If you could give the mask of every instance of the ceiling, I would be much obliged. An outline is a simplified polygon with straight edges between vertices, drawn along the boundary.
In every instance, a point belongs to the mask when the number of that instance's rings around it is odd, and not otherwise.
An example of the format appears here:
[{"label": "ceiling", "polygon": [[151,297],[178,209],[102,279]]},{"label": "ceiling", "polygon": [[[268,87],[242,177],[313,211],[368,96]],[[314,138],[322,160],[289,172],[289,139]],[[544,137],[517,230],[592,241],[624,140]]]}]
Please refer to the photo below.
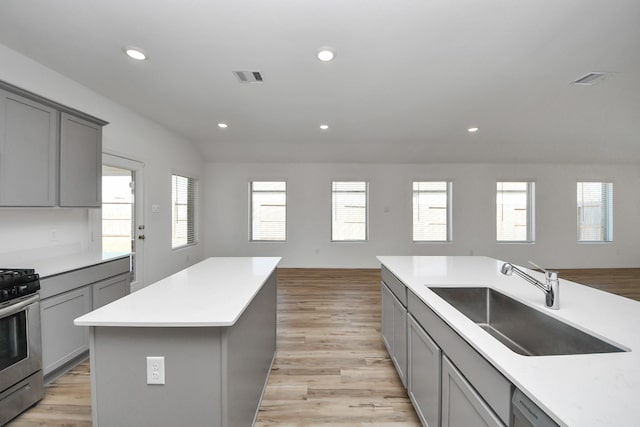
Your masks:
[{"label": "ceiling", "polygon": [[[463,0],[97,0],[1,0],[0,5],[0,42],[195,141],[208,161],[447,162],[561,162],[640,163],[640,141],[636,130],[640,117],[640,0],[561,0],[555,1]],[[264,76],[263,84],[240,84],[232,70],[258,70]],[[569,84],[593,71],[612,73],[592,87]],[[136,46],[147,52],[148,60],[137,62],[124,55],[123,46]],[[337,58],[323,64],[314,55],[323,46],[333,47]],[[323,122],[331,127],[324,132],[318,128]],[[229,124],[227,129],[218,128],[219,121]],[[466,132],[473,125],[480,129],[475,133]]]}]

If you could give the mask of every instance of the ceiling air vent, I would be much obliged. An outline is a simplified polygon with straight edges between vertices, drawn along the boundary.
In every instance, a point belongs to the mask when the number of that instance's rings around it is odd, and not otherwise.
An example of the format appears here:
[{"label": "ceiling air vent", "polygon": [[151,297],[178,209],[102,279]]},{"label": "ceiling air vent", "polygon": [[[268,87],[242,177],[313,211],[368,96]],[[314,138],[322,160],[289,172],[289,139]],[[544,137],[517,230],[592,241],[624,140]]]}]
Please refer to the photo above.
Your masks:
[{"label": "ceiling air vent", "polygon": [[247,71],[241,70],[243,71],[233,71],[233,74],[236,76],[240,83],[263,83],[263,77],[259,71]]},{"label": "ceiling air vent", "polygon": [[594,85],[606,79],[606,77],[611,73],[601,72],[591,72],[587,74],[572,82],[572,84],[581,85]]}]

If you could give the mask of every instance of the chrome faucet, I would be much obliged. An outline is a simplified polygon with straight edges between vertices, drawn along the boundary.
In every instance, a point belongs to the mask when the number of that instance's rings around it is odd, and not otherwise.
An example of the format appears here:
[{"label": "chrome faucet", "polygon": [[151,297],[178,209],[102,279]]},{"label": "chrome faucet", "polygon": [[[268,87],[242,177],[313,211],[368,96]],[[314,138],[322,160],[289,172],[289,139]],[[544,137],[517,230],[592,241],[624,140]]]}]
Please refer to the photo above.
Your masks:
[{"label": "chrome faucet", "polygon": [[550,271],[542,269],[545,275],[546,284],[542,283],[518,268],[509,263],[504,263],[501,269],[502,274],[510,276],[515,272],[520,277],[542,290],[545,294],[546,307],[556,310],[559,309],[559,279],[557,271]]}]

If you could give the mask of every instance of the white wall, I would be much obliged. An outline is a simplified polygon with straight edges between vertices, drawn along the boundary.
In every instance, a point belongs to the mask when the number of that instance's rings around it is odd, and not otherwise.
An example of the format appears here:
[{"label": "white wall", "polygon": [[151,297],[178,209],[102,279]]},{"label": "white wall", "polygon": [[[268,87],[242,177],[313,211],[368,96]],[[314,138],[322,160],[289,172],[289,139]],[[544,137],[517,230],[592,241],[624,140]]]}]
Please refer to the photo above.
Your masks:
[{"label": "white wall", "polygon": [[[204,164],[198,151],[189,141],[165,128],[4,46],[0,44],[0,79],[60,103],[103,119],[110,123],[103,128],[103,150],[144,162],[146,235],[145,248],[145,284],[151,283],[201,259],[203,254],[203,244],[176,251],[171,251],[171,194],[170,185],[172,172],[177,170],[198,178],[204,177]],[[85,209],[16,209],[2,208],[0,212],[0,236],[3,236],[0,251],[0,261],[11,258],[18,251],[32,250],[34,255],[47,251],[67,251],[71,246],[83,251],[92,246],[90,228],[90,213]],[[52,227],[58,230],[57,242],[50,241],[49,231]],[[151,204],[160,205],[160,213],[151,213]],[[202,219],[203,213],[202,208],[198,213]],[[204,222],[199,227],[204,232]]]},{"label": "white wall", "polygon": [[[206,221],[208,225],[206,236],[206,255],[250,255],[283,256],[282,267],[377,267],[375,255],[485,255],[522,264],[530,260],[550,268],[640,267],[640,168],[628,165],[583,165],[411,164],[274,164],[208,163],[206,170]],[[536,181],[536,240],[534,244],[499,244],[495,242],[495,181],[512,179]],[[453,241],[449,243],[417,244],[412,242],[412,180],[453,180]],[[361,243],[330,242],[330,181],[344,179],[369,180],[369,241]],[[248,242],[248,182],[253,179],[287,180],[287,242]],[[599,244],[578,244],[576,240],[576,181],[610,181],[614,183],[614,242]]]}]

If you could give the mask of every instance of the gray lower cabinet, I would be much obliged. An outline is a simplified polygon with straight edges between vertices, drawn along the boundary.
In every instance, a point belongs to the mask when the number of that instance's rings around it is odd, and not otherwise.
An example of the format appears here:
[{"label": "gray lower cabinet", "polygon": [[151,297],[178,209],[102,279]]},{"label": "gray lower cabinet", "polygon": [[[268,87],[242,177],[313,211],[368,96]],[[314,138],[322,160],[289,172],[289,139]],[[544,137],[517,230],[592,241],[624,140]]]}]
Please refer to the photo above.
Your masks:
[{"label": "gray lower cabinet", "polygon": [[0,90],[0,206],[55,206],[57,193],[57,147],[58,113],[55,109],[15,94]]},{"label": "gray lower cabinet", "polygon": [[506,427],[473,388],[446,356],[442,356],[442,427]]},{"label": "gray lower cabinet", "polygon": [[74,320],[79,317],[128,294],[130,290],[129,258],[125,257],[48,277],[41,279],[40,301],[42,329],[43,372],[47,381],[71,367],[87,353],[89,348],[89,328],[74,325]]},{"label": "gray lower cabinet", "polygon": [[393,353],[393,334],[394,330],[393,323],[394,306],[393,299],[393,295],[386,285],[382,281],[381,286],[382,316],[381,333],[385,347],[391,356]]},{"label": "gray lower cabinet", "polygon": [[505,377],[415,294],[409,290],[395,275],[382,265],[382,331],[383,339],[423,426],[434,427],[507,426],[511,415],[511,398],[515,388]]},{"label": "gray lower cabinet", "polygon": [[92,300],[91,287],[85,286],[41,301],[41,314],[43,349],[43,370],[46,375],[87,351],[89,347],[89,332],[86,328],[78,327],[73,324],[74,319],[87,313],[92,310]]},{"label": "gray lower cabinet", "polygon": [[441,350],[410,314],[407,321],[408,325],[408,394],[423,425],[430,427],[440,427],[441,368]]},{"label": "gray lower cabinet", "polygon": [[102,145],[101,126],[66,113],[61,113],[60,151],[59,192],[59,205],[67,207],[101,207],[101,187]]},{"label": "gray lower cabinet", "polygon": [[382,334],[384,342],[395,366],[402,383],[406,388],[407,350],[407,311],[403,304],[398,300],[383,281],[381,285],[382,291]]},{"label": "gray lower cabinet", "polygon": [[116,277],[98,282],[92,285],[93,310],[97,309],[129,294],[130,286],[130,273],[126,273]]}]

